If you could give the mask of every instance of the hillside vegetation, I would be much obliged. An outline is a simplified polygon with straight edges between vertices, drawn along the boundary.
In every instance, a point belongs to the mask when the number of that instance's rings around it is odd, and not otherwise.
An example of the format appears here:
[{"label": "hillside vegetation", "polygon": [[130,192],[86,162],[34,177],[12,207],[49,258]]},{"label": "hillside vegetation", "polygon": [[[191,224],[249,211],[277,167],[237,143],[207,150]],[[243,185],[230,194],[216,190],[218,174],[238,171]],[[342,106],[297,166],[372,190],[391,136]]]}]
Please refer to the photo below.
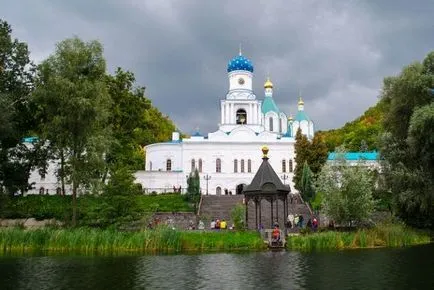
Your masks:
[{"label": "hillside vegetation", "polygon": [[370,151],[378,149],[378,136],[382,133],[383,129],[382,125],[385,113],[387,110],[387,105],[384,100],[380,100],[375,106],[369,108],[363,115],[352,121],[347,123],[341,128],[324,131],[319,131],[317,134],[321,135],[327,146],[329,151],[334,151],[337,146],[344,145],[348,151],[356,151],[365,150]]}]

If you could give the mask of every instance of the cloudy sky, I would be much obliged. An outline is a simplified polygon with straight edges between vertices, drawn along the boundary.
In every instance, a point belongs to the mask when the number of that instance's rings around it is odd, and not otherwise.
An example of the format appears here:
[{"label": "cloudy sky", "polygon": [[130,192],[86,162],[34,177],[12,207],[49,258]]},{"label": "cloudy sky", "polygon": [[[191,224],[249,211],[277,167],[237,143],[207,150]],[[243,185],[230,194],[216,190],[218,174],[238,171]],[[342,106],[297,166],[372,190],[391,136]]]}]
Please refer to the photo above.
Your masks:
[{"label": "cloudy sky", "polygon": [[301,90],[307,113],[315,122],[318,129],[337,128],[358,116],[377,101],[384,76],[397,74],[403,66],[417,60],[422,60],[429,51],[434,50],[434,0],[335,0],[298,0],[264,1],[142,0],[0,0],[0,16],[12,25],[14,36],[28,43],[34,60],[38,63],[52,53],[57,42],[75,35],[87,40],[96,39],[103,43],[110,72],[119,66],[135,73],[138,85],[145,86],[147,95],[160,110],[171,118],[183,132],[190,133],[198,126],[202,132],[215,131],[219,121],[219,100],[225,96],[228,88],[226,69],[228,61],[238,53],[238,47],[242,42],[243,54],[253,61],[255,69],[254,89],[258,98],[263,98],[263,83],[268,71],[275,86],[274,97],[280,109],[287,113],[296,111],[297,93]]}]

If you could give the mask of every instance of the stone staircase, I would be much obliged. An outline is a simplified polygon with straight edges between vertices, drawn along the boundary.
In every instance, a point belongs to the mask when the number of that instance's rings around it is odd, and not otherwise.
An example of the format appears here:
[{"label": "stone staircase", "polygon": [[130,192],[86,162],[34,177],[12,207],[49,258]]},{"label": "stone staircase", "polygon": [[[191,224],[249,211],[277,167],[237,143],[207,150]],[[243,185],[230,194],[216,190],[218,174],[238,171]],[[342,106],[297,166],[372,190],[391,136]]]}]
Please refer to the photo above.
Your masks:
[{"label": "stone staircase", "polygon": [[[242,204],[243,202],[244,195],[225,195],[221,196],[211,195],[203,195],[200,209],[198,215],[200,220],[201,220],[205,223],[205,227],[208,228],[209,224],[212,219],[224,219],[228,221],[228,225],[232,225],[231,216],[231,212],[236,204]],[[288,198],[288,213],[295,215],[303,215],[305,225],[310,216],[310,212],[308,207],[299,199],[293,198],[292,203],[290,198]],[[271,228],[273,223],[271,220],[271,204],[264,199],[261,204],[261,222],[265,228]],[[253,201],[250,201],[248,206],[249,226],[250,229],[254,229],[256,225],[255,214],[255,207]],[[281,226],[283,226],[287,217],[285,217],[283,212],[282,201],[278,201],[279,206],[278,217],[278,221]],[[274,203],[273,213],[274,211],[274,219],[276,219],[276,208]],[[295,195],[289,194],[290,197]]]},{"label": "stone staircase", "polygon": [[209,228],[209,224],[212,219],[224,219],[228,221],[228,225],[232,225],[231,216],[231,212],[236,204],[242,204],[244,196],[242,195],[224,195],[220,196],[214,195],[203,195],[198,215],[201,220],[205,222],[205,226]]}]

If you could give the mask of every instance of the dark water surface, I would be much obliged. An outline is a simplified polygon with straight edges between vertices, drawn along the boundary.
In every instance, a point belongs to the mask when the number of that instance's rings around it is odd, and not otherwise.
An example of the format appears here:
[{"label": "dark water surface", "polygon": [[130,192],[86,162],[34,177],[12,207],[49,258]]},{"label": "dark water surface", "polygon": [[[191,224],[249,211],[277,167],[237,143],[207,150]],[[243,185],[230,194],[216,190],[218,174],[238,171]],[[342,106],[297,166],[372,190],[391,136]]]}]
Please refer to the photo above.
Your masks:
[{"label": "dark water surface", "polygon": [[323,253],[305,253],[285,251],[279,252],[202,254],[195,255],[106,257],[98,256],[48,256],[0,257],[0,289],[434,289],[434,244],[402,249],[355,250]]}]

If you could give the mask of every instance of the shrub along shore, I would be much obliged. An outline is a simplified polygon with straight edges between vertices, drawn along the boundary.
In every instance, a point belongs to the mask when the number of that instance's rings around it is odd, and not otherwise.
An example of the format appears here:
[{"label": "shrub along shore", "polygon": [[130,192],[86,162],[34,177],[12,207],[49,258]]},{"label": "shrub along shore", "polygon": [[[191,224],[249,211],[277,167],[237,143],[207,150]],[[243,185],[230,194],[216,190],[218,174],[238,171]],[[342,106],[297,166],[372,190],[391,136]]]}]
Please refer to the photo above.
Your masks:
[{"label": "shrub along shore", "polygon": [[[82,228],[66,229],[47,228],[35,230],[25,230],[18,228],[0,229],[0,254],[14,253],[15,254],[31,252],[66,253],[70,252],[88,254],[163,253],[173,253],[254,250],[265,250],[266,246],[258,233],[253,231],[238,232],[226,231],[213,232],[205,231],[179,231],[163,227],[152,230],[147,230],[136,232],[125,232],[107,229]],[[426,233],[411,229],[401,225],[381,225],[371,229],[361,229],[354,232],[342,232],[330,231],[287,237],[287,248],[291,250],[313,251],[322,250],[331,250],[384,247],[399,247],[430,243],[430,236]]]},{"label": "shrub along shore", "polygon": [[426,232],[416,230],[400,224],[391,224],[384,224],[368,229],[361,229],[351,232],[328,231],[295,236],[292,236],[287,239],[287,248],[293,250],[309,251],[328,250],[353,249],[362,248],[393,247],[402,247],[414,245],[427,244],[431,242],[430,235]]}]

